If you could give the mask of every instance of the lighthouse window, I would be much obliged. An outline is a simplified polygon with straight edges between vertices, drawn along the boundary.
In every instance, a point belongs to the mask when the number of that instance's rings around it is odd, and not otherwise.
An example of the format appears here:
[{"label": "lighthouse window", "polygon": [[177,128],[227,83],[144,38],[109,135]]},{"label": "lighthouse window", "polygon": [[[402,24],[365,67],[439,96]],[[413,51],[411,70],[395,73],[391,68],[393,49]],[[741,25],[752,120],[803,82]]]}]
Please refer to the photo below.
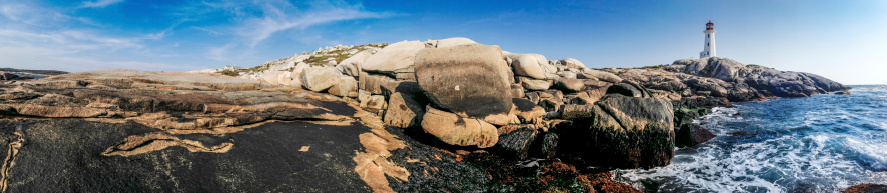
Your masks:
[{"label": "lighthouse window", "polygon": [[710,34],[706,34],[708,38],[709,36],[710,38]]},{"label": "lighthouse window", "polygon": [[709,44],[711,43],[706,43],[708,47],[709,46],[711,46]]}]

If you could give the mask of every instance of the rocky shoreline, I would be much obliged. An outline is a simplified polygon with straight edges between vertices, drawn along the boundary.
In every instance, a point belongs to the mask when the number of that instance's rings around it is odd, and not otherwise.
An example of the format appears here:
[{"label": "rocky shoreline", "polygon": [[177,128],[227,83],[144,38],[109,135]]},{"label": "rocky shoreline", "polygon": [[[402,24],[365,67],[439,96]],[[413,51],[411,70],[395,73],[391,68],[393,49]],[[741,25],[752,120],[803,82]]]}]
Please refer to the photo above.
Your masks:
[{"label": "rocky shoreline", "polygon": [[[310,187],[306,191],[331,191],[345,189],[382,192],[515,192],[640,192],[644,187],[634,187],[614,181],[610,171],[617,168],[654,168],[668,165],[676,147],[690,147],[716,136],[691,121],[711,112],[712,107],[729,107],[731,102],[768,99],[774,97],[800,97],[846,91],[848,87],[814,74],[798,72],[785,72],[757,65],[747,65],[725,58],[681,59],[670,65],[630,69],[590,69],[576,59],[549,60],[540,54],[520,54],[503,51],[497,46],[479,44],[463,37],[448,39],[331,47],[274,61],[252,68],[231,67],[183,73],[159,73],[122,70],[95,71],[53,76],[45,79],[4,81],[0,86],[0,111],[7,126],[2,127],[7,147],[28,156],[28,142],[49,139],[52,135],[31,135],[37,125],[54,132],[65,127],[88,129],[98,122],[125,132],[116,134],[117,144],[102,143],[84,154],[104,165],[115,165],[107,158],[130,160],[152,159],[137,167],[162,167],[170,161],[156,159],[157,155],[181,157],[178,165],[163,169],[167,176],[183,178],[200,173],[186,164],[209,159],[208,165],[237,173],[270,172],[247,158],[257,152],[272,152],[278,161],[263,164],[286,164],[278,155],[289,159],[328,162],[333,165],[314,165],[321,171],[303,175],[296,171],[296,179],[322,178],[336,183]],[[216,173],[209,176],[218,178],[199,183],[212,184],[237,179],[246,182],[217,190],[278,190],[296,187],[306,182],[283,180],[277,187],[235,175]],[[348,131],[340,138],[302,148],[307,152],[316,147],[349,147],[328,154],[303,156],[295,149],[288,150],[275,147],[296,147],[301,138]],[[26,183],[21,176],[52,174],[3,173],[4,188],[25,189],[54,182]],[[155,185],[136,189],[165,190],[180,189],[178,180],[148,180]],[[303,122],[322,130],[302,135],[289,135],[279,127],[305,127]],[[156,176],[149,169],[131,174],[123,168],[104,172],[117,175]],[[80,190],[102,187],[104,183],[84,183]],[[230,163],[212,158],[220,154],[234,156]],[[3,171],[33,172],[9,164]],[[22,162],[16,154],[8,153],[7,162]],[[264,137],[273,145],[253,142]],[[297,140],[287,141],[279,136],[293,137]],[[249,174],[260,180],[263,174]],[[243,165],[229,170],[231,164]],[[248,146],[256,151],[243,152]],[[91,174],[88,168],[79,171]]]}]

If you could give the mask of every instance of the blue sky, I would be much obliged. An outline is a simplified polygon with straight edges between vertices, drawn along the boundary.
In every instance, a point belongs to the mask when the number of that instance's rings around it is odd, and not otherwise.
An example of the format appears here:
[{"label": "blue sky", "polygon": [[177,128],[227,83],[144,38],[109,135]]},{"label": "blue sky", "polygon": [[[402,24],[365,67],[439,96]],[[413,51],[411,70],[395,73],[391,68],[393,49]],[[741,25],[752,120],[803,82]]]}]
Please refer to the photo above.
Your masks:
[{"label": "blue sky", "polygon": [[812,72],[846,84],[887,84],[887,1],[752,0],[738,1],[476,1],[186,1],[87,0],[83,1],[0,0],[0,67],[35,69],[55,69],[73,72],[121,68],[155,71],[186,71],[234,65],[249,67],[326,46],[466,37],[484,44],[499,45],[505,50],[518,53],[539,53],[551,60],[575,57],[591,68],[616,67],[634,67],[672,63],[675,59],[697,57],[702,48],[704,24],[710,20],[716,24],[718,56],[749,64],[758,64],[782,70]]}]

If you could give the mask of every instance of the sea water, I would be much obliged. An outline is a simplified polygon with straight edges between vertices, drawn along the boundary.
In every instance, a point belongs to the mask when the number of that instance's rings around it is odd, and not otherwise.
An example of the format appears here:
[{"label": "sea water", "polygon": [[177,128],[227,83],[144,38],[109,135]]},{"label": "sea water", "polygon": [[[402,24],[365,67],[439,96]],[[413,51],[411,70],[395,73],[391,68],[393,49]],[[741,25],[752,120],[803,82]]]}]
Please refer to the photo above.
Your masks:
[{"label": "sea water", "polygon": [[735,108],[714,108],[713,113],[696,122],[719,136],[691,148],[677,148],[670,165],[649,170],[637,169],[616,171],[616,179],[642,188],[647,187],[663,192],[838,192],[850,186],[863,183],[876,183],[887,184],[887,86],[853,86],[851,95],[837,95],[825,94],[802,98],[781,98],[764,101],[734,103]]}]

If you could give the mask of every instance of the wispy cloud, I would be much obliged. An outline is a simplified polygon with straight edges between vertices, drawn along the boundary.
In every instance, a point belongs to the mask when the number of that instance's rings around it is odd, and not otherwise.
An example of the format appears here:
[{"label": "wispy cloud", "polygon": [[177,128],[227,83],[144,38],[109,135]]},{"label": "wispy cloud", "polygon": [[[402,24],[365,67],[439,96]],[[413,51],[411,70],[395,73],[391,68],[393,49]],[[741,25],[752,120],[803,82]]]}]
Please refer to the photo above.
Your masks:
[{"label": "wispy cloud", "polygon": [[81,8],[101,8],[114,4],[119,3],[125,1],[123,0],[98,0],[96,1],[87,1],[82,3]]},{"label": "wispy cloud", "polygon": [[295,29],[304,29],[312,26],[341,21],[381,18],[396,16],[398,14],[387,12],[375,12],[364,10],[360,4],[349,4],[342,2],[314,1],[304,7],[298,7],[286,1],[257,1],[242,3],[228,1],[220,3],[203,3],[208,7],[224,11],[231,15],[231,19],[235,24],[230,27],[233,32],[245,40],[244,43],[250,47],[253,47],[278,32]]}]

